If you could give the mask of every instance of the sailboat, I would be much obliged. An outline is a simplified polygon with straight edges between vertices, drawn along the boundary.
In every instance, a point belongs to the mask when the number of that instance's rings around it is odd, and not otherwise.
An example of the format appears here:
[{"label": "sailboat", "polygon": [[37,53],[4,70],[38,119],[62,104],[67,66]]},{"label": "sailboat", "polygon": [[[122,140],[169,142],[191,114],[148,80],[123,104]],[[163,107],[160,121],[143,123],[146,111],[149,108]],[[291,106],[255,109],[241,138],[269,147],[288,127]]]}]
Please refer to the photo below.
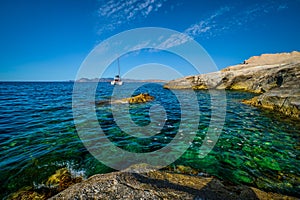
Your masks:
[{"label": "sailboat", "polygon": [[118,61],[118,76],[117,74],[112,82],[111,80],[111,85],[123,85],[123,83],[120,76],[120,70],[119,57],[117,61]]}]

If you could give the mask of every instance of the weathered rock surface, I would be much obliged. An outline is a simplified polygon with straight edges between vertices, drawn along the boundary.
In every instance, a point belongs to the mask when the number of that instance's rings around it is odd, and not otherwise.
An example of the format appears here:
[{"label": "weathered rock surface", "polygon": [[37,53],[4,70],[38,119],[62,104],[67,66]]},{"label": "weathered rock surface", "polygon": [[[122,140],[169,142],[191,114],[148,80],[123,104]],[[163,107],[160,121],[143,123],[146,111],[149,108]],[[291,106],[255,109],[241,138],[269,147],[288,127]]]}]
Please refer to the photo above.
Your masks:
[{"label": "weathered rock surface", "polygon": [[294,51],[295,52],[287,53],[268,54],[263,54],[260,56],[254,56],[244,61],[245,64],[264,65],[275,64],[288,63],[292,63],[299,59],[299,56],[300,52]]},{"label": "weathered rock surface", "polygon": [[147,93],[143,93],[129,98],[119,99],[120,100],[104,101],[100,101],[96,103],[97,105],[113,103],[113,104],[117,104],[128,103],[132,104],[137,103],[145,103],[151,101],[155,100],[153,99],[155,98]]},{"label": "weathered rock surface", "polygon": [[277,111],[278,111],[294,118],[300,119],[300,88],[299,84],[291,85],[289,85],[285,84],[285,85],[281,87],[275,88],[249,100],[243,100],[243,103],[272,110]]},{"label": "weathered rock surface", "polygon": [[52,200],[61,199],[131,199],[180,199],[244,199],[296,199],[296,198],[273,193],[267,193],[255,188],[239,185],[240,186],[235,185],[225,184],[221,181],[215,178],[212,178],[170,173],[162,171],[152,171],[141,174],[125,172],[116,172],[105,174],[94,175],[85,181],[74,185],[51,198]]},{"label": "weathered rock surface", "polygon": [[171,81],[164,85],[165,88],[176,89],[224,89],[241,90],[260,94],[264,93],[264,94],[249,101],[243,101],[245,103],[282,112],[283,113],[293,117],[299,118],[300,106],[300,96],[299,92],[300,84],[300,52],[295,51],[290,53],[270,54],[264,54],[260,56],[256,56],[244,61],[244,64],[229,67],[217,72],[187,77]]}]

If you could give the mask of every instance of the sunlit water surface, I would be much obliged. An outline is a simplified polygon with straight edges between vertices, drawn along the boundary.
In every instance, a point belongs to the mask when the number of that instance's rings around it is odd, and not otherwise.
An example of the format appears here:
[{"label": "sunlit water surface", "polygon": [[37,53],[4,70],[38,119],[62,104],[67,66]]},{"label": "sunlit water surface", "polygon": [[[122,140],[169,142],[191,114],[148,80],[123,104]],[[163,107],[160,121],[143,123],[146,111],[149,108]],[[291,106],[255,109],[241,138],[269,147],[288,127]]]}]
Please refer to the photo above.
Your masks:
[{"label": "sunlit water surface", "polygon": [[[0,83],[0,192],[0,198],[25,186],[36,185],[44,181],[59,168],[67,167],[74,173],[88,177],[97,173],[106,173],[113,170],[101,163],[90,154],[81,141],[76,131],[73,119],[72,104],[73,83],[49,83],[12,82],[8,83]],[[199,149],[210,125],[211,113],[211,102],[210,93],[206,91],[196,91],[200,113],[197,134],[190,147],[177,161],[169,166],[185,165],[202,172],[208,173],[224,180],[239,184],[245,184],[269,191],[279,192],[296,196],[300,196],[300,146],[299,142],[300,130],[299,121],[291,120],[279,114],[262,110],[242,104],[240,100],[251,98],[253,94],[242,92],[226,91],[225,96],[218,96],[227,102],[225,123],[218,141],[211,152],[204,158],[199,158]],[[155,119],[152,119],[148,111],[158,105],[166,111],[164,125],[157,121],[157,134],[147,138],[138,138],[130,135],[130,126],[115,123],[109,105],[95,106],[99,124],[105,133],[115,145],[127,151],[134,152],[150,152],[161,148],[169,144],[177,133],[183,137],[193,131],[188,129],[178,132],[180,123],[185,123],[181,116],[180,106],[172,91],[166,90],[159,84],[146,84],[137,90],[135,94],[146,92],[156,97],[155,101],[144,104],[129,105],[129,113],[124,112],[124,117],[129,117],[140,127],[147,126],[151,121],[155,123]],[[95,97],[98,102],[109,99],[112,94],[113,87],[108,83],[99,83]],[[186,100],[195,92],[190,90],[179,90],[178,94]],[[130,90],[138,85],[134,83],[128,83],[121,87],[125,90]],[[88,90],[90,83],[82,83],[82,87]]]}]

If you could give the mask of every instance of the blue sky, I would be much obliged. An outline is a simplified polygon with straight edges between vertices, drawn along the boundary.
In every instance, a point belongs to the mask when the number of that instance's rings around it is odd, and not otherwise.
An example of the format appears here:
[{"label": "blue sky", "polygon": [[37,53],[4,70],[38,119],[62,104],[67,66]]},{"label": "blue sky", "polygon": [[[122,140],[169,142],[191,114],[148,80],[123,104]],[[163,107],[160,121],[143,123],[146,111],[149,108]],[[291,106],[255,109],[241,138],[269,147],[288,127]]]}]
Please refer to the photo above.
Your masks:
[{"label": "blue sky", "polygon": [[[75,79],[78,69],[89,52],[101,42],[114,35],[126,30],[142,27],[162,27],[172,29],[187,34],[201,44],[212,58],[219,69],[239,63],[251,56],[269,53],[300,51],[300,0],[274,0],[256,1],[214,0],[210,1],[194,0],[116,0],[102,1],[88,0],[84,1],[64,0],[30,0],[26,1],[18,0],[1,0],[0,5],[0,65],[0,80],[71,80]],[[134,66],[134,62],[124,58],[121,62],[126,70]],[[195,73],[184,68],[184,63],[181,67],[184,75]],[[115,72],[109,69],[105,76],[113,76]],[[145,55],[133,56],[134,59],[144,59]],[[152,62],[160,56],[152,55]],[[181,62],[172,62],[168,65],[178,64]]]}]

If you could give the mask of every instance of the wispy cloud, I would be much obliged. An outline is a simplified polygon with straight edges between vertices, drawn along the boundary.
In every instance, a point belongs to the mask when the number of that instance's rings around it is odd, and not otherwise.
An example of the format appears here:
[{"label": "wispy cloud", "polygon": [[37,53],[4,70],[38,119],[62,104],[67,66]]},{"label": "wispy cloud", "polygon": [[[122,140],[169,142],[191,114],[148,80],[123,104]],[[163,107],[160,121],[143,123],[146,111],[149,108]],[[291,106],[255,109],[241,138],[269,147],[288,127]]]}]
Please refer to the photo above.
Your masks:
[{"label": "wispy cloud", "polygon": [[241,9],[238,7],[230,6],[232,7],[224,7],[216,11],[211,16],[206,19],[199,22],[191,26],[184,31],[184,33],[194,38],[203,36],[208,37],[213,37],[227,32],[228,31],[234,31],[239,28],[243,28],[247,27],[248,23],[252,22],[260,17],[263,17],[272,14],[273,12],[277,12],[288,8],[287,4],[281,3],[275,3],[272,1],[267,1],[265,2],[259,3],[246,6]]},{"label": "wispy cloud", "polygon": [[248,24],[259,18],[265,16],[270,15],[274,12],[280,12],[280,11],[288,8],[288,5],[281,2],[275,3],[272,1],[267,1],[267,2],[251,5],[245,7],[241,10],[232,6],[231,7],[227,6],[221,8],[213,12],[207,17],[194,24],[185,29],[182,34],[175,34],[168,38],[159,45],[159,48],[170,48],[187,42],[192,39],[199,38],[203,38],[207,39],[213,37],[226,33],[230,31],[235,31],[238,29],[247,29]]},{"label": "wispy cloud", "polygon": [[192,37],[197,37],[198,35],[212,31],[213,31],[213,29],[217,27],[217,23],[216,19],[226,13],[230,11],[230,7],[223,7],[218,10],[214,12],[208,17],[205,19],[197,23],[192,25],[184,31],[184,33]]},{"label": "wispy cloud", "polygon": [[[198,38],[203,39],[207,39],[231,32],[237,31],[239,29],[243,29],[247,30],[250,23],[258,19],[258,18],[270,15],[274,12],[279,12],[288,8],[288,4],[284,1],[279,0],[277,1],[267,0],[263,2],[252,4],[245,4],[245,6],[231,4],[229,5],[225,5],[215,10],[210,12],[196,23],[192,24],[179,34],[175,34],[161,41],[157,48],[165,49],[180,45],[187,42],[192,39]],[[137,19],[146,18],[152,13],[160,9],[167,0],[111,0],[107,1],[101,0],[102,3],[98,10],[99,17],[103,23],[99,31],[100,34],[107,30],[111,31],[125,24],[129,24],[136,21]],[[172,6],[172,4],[168,4],[168,6]],[[261,25],[259,22],[257,26]],[[146,44],[142,44],[143,47]]]},{"label": "wispy cloud", "polygon": [[111,0],[109,1],[104,3],[104,1],[100,1],[101,6],[98,10],[99,17],[100,17],[107,22],[102,24],[104,25],[100,28],[99,33],[101,33],[106,30],[113,30],[118,27],[125,23],[129,23],[129,22],[141,17],[145,18],[153,12],[158,10],[158,9],[162,7],[163,3],[167,0]]},{"label": "wispy cloud", "polygon": [[179,33],[178,34],[174,34],[169,37],[159,44],[158,44],[156,48],[161,49],[166,49],[183,44],[192,39],[192,38],[187,35],[188,34]]},{"label": "wispy cloud", "polygon": [[223,7],[211,13],[211,15],[197,23],[193,24],[185,30],[184,31],[184,32],[179,34],[175,34],[168,38],[159,45],[158,44],[158,48],[165,49],[180,45],[185,43],[190,40],[195,38],[205,33],[211,33],[211,31],[215,31],[213,29],[217,27],[216,17],[217,18],[221,16],[225,13],[230,11],[230,7]]},{"label": "wispy cloud", "polygon": [[288,8],[287,4],[283,4],[279,5],[277,9],[279,10],[277,11],[283,10]]}]

